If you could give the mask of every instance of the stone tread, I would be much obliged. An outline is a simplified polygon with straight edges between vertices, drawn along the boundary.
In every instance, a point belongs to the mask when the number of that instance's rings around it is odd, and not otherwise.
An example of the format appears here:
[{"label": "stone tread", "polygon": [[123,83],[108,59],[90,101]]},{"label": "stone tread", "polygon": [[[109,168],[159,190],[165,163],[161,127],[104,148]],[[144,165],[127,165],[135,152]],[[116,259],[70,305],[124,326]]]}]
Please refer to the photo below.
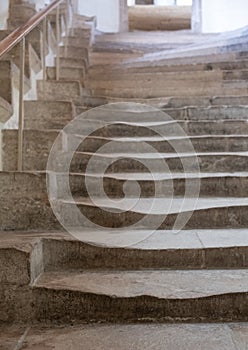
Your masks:
[{"label": "stone tread", "polygon": [[106,271],[102,270],[96,271],[91,271],[67,271],[45,272],[41,276],[35,283],[35,287],[59,290],[68,290],[79,291],[83,293],[88,293],[106,295],[117,298],[133,298],[144,295],[162,299],[193,299],[204,298],[212,296],[240,293],[248,293],[248,270],[242,270],[178,270],[174,271],[162,270],[126,271]]},{"label": "stone tread", "polygon": [[122,350],[189,350],[193,349],[210,350],[245,350],[248,346],[248,323],[215,323],[193,324],[149,324],[122,324],[108,325],[100,324],[65,326],[37,326],[27,327],[23,325],[7,326],[1,326],[0,330],[1,336],[0,341],[4,350],[17,348],[22,340],[26,350],[42,349],[81,350],[83,345],[83,350],[113,350],[117,349]]},{"label": "stone tread", "polygon": [[[153,230],[141,230],[146,239],[134,244],[127,249],[129,250],[142,250],[149,251],[156,250],[160,251],[165,250],[171,250],[198,249],[243,247],[248,248],[248,236],[247,229],[210,229],[182,230],[179,232],[174,232],[170,230],[159,230],[154,232]],[[17,249],[26,252],[31,252],[35,244],[40,241],[65,242],[79,243],[77,238],[64,231],[51,231],[47,232],[43,231],[31,231],[0,231],[0,249]],[[137,232],[137,230],[133,231],[129,229],[124,230],[110,229],[112,233],[132,234],[132,232]],[[91,229],[86,229],[89,234],[93,234],[96,232]],[[81,241],[81,245],[88,245],[88,243]]]}]

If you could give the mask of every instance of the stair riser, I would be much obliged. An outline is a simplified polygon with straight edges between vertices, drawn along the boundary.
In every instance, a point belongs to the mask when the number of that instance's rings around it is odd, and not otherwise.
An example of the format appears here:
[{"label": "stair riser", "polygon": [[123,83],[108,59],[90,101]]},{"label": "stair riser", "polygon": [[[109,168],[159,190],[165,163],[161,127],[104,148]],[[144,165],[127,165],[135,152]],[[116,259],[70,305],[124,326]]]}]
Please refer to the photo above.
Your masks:
[{"label": "stair riser", "polygon": [[88,63],[85,59],[67,58],[60,57],[60,63],[61,69],[64,68],[79,68],[86,70],[88,66]]},{"label": "stair riser", "polygon": [[[133,107],[131,102],[129,103],[130,109],[129,111],[115,107],[116,104],[111,105],[106,108],[100,108],[95,111],[95,115],[91,112],[91,119],[100,120],[104,120],[110,122],[114,122],[118,121],[123,122],[152,122],[171,121],[174,119],[181,121],[204,121],[208,120],[215,123],[219,122],[228,121],[233,122],[241,120],[248,120],[248,110],[247,106],[237,106],[233,107],[219,106],[213,106],[206,108],[195,107],[181,108],[168,108],[161,106],[155,109],[152,106],[149,111],[146,103]],[[106,103],[104,101],[99,99],[99,107]],[[127,104],[123,103],[123,108],[127,108]]]},{"label": "stair riser", "polygon": [[[248,197],[248,178],[231,177],[215,178],[204,178],[200,179],[201,186],[200,193],[201,196],[216,196],[223,197],[227,196],[234,197]],[[133,189],[138,184],[140,188],[140,197],[154,197],[156,188],[156,197],[184,196],[185,192],[185,180],[181,179],[173,179],[171,180],[157,180],[153,181],[145,180],[138,180],[137,182],[133,180],[128,180],[127,188],[131,194]],[[106,195],[111,197],[118,198],[124,197],[123,187],[127,181],[106,177],[104,179],[99,181],[103,184]],[[72,175],[70,179],[71,191],[76,196],[88,197],[89,195],[85,182],[85,177]],[[91,190],[90,195],[99,196],[99,190],[97,186],[95,186],[95,192]],[[87,184],[91,181],[93,185],[98,183],[97,178],[92,178],[92,181],[88,177]],[[194,180],[188,179],[188,183],[194,183]],[[65,198],[68,191],[64,190]],[[61,180],[63,182],[63,175]]]},{"label": "stair riser", "polygon": [[76,37],[67,37],[63,38],[63,45],[66,46],[72,46],[81,48],[85,48],[88,49],[90,45],[90,37],[83,38],[74,36]]},{"label": "stair riser", "polygon": [[[59,130],[72,120],[75,114],[74,106],[69,102],[65,102],[31,101],[25,101],[24,106],[24,128],[27,129],[41,130],[52,129]],[[37,138],[35,142],[39,143],[39,138]],[[25,139],[29,136],[25,135]]]},{"label": "stair riser", "polygon": [[[63,67],[65,68],[61,68],[59,75],[59,79],[62,80],[69,80],[69,81],[73,80],[83,82],[84,80],[85,72],[84,68],[67,68]],[[56,72],[55,68],[51,67],[50,66],[47,70],[47,76],[48,80],[56,80]]]},{"label": "stair riser", "polygon": [[196,121],[189,122],[185,121],[181,121],[167,124],[151,125],[144,126],[140,125],[132,125],[115,123],[111,123],[103,128],[101,124],[94,122],[90,124],[80,119],[74,121],[72,130],[75,134],[88,135],[88,133],[92,133],[92,129],[96,130],[93,134],[94,136],[109,137],[107,138],[116,137],[137,137],[160,136],[164,137],[175,136],[180,136],[221,135],[248,135],[248,123],[242,120],[232,121],[221,121],[217,122],[205,121],[200,122]]},{"label": "stair riser", "polygon": [[[92,139],[88,138],[79,146],[78,151],[83,152],[88,152],[95,153],[102,147],[110,142],[114,153],[123,153],[123,151],[131,152],[138,153],[136,152],[144,153],[144,144],[149,145],[159,152],[175,152],[176,148],[182,149],[183,145],[189,140],[185,139],[181,140],[161,141],[148,141],[138,142],[126,141],[120,142],[109,139],[94,138]],[[237,152],[248,151],[248,137],[234,138],[220,138],[216,137],[216,138],[207,137],[205,138],[194,138],[190,139],[191,142],[196,152]],[[71,141],[69,145],[72,146],[77,139],[75,136],[73,141],[71,136]]]},{"label": "stair riser", "polygon": [[[155,72],[153,73],[169,72],[202,71],[224,70],[233,70],[238,69],[242,70],[248,68],[248,60],[240,60],[242,61],[222,62],[218,62],[206,63],[196,64],[190,65],[192,64],[172,65],[160,65],[156,66],[140,67],[134,68],[130,67],[128,71],[130,73],[150,73]],[[115,72],[113,67],[113,70],[104,69],[100,67],[93,67],[91,70],[92,76],[100,74],[104,74],[111,73]],[[115,69],[117,74],[123,74],[121,67]]]},{"label": "stair riser", "polygon": [[71,101],[75,98],[81,94],[81,90],[80,83],[75,81],[76,82],[70,82],[64,81],[66,82],[44,81],[37,81],[37,90],[38,98],[39,100],[58,101]]},{"label": "stair riser", "polygon": [[211,84],[205,85],[197,84],[191,87],[187,86],[182,87],[180,83],[180,86],[170,87],[172,86],[167,86],[162,89],[154,87],[149,89],[142,88],[132,89],[123,89],[119,88],[113,89],[96,89],[91,92],[95,96],[104,96],[126,98],[150,98],[165,97],[178,96],[176,97],[185,96],[195,96],[228,95],[235,95],[233,96],[245,95],[247,92],[247,86],[241,86],[237,87],[237,84],[226,86],[214,84],[211,87]]},{"label": "stair riser", "polygon": [[[165,113],[168,109],[168,113],[173,109],[178,109],[185,108],[190,111],[192,110],[192,105],[195,109],[197,107],[200,111],[204,108],[208,108],[213,106],[221,108],[222,110],[223,106],[227,106],[231,109],[233,107],[237,107],[242,109],[248,105],[248,100],[247,96],[220,96],[214,97],[210,94],[209,97],[187,97],[183,96],[179,97],[164,97],[148,99],[140,99],[138,98],[131,102],[135,102],[150,105],[156,108],[160,108],[165,109]],[[78,101],[78,105],[85,106],[90,106],[97,107],[109,102],[109,103],[120,102],[130,102],[130,100],[121,97],[117,99],[113,98],[109,98],[97,96],[87,96],[89,97],[79,100]],[[176,113],[175,111],[172,112]]]},{"label": "stair riser", "polygon": [[[198,170],[205,172],[221,172],[248,171],[248,166],[247,157],[233,156],[232,155],[228,156],[209,156],[204,156],[188,158],[184,162],[184,168],[179,158],[169,159],[165,161],[158,159],[141,159],[138,161],[131,158],[121,159],[115,162],[113,157],[108,159],[102,159],[99,157],[95,156],[94,163],[94,167],[91,166],[92,171],[98,173],[104,169],[108,165],[106,173],[114,173],[125,172],[129,173],[136,172],[147,172],[147,169],[154,172],[164,171],[168,168],[173,172],[198,172]],[[85,172],[90,158],[87,154],[76,153],[73,157],[71,163],[70,172]],[[57,157],[57,164],[62,164],[57,168],[63,170],[65,157]],[[67,159],[70,159],[69,154]]]},{"label": "stair riser", "polygon": [[[42,170],[46,169],[47,162],[49,154],[54,142],[58,135],[58,131],[50,131],[49,133],[45,133],[41,130],[34,133],[28,131],[30,130],[24,130],[24,138],[23,169]],[[3,171],[13,171],[17,170],[18,139],[17,130],[5,130],[3,133],[3,147],[4,151],[3,158]],[[63,142],[61,138],[61,151]]]},{"label": "stair riser", "polygon": [[[135,159],[127,159],[119,160],[112,165],[111,165],[113,158],[108,160],[103,161],[99,158],[94,161],[94,172],[98,173],[100,171],[105,168],[106,163],[110,165],[106,172],[110,174],[113,173],[125,172],[129,173],[136,172],[147,172],[147,168],[157,172],[164,170],[168,166],[171,172],[198,172],[198,170],[209,173],[222,172],[236,172],[248,171],[247,161],[246,157],[232,156],[221,156],[201,156],[197,158],[187,159],[187,165],[184,169],[180,159],[167,159],[164,163],[164,161],[152,159],[136,161]],[[46,170],[48,158],[53,142],[46,144],[44,142],[43,146],[38,149],[28,148],[28,152],[24,156],[23,170]],[[13,171],[17,169],[17,148],[16,139],[6,147],[6,152],[3,159],[3,167],[5,171]],[[84,173],[86,170],[90,156],[77,153],[73,156],[70,169],[71,172]],[[58,169],[63,172],[65,170],[64,165],[68,156],[70,159],[71,155],[64,155],[58,156],[57,160],[59,165]]]},{"label": "stair riser", "polygon": [[[116,228],[120,228],[124,227],[127,228],[131,225],[135,225],[140,229],[156,229],[158,223],[162,223],[159,227],[159,229],[168,230],[172,229],[178,214],[159,215],[147,214],[142,214],[128,211],[123,213],[112,213],[97,207],[80,204],[77,205],[83,215],[88,218],[89,222],[84,225],[91,227],[98,225],[101,227]],[[191,217],[183,229],[203,229],[226,228],[246,228],[248,224],[247,211],[247,206],[238,206],[236,207],[232,207],[216,208],[197,210],[193,212]],[[60,208],[60,212],[64,222],[71,223],[82,222],[82,218],[76,217],[77,213],[72,213],[73,207],[75,210],[75,204],[64,204]],[[142,224],[138,223],[142,220]]]},{"label": "stair riser", "polygon": [[[100,88],[105,87],[109,84],[112,86],[123,84],[122,86],[126,86],[127,83],[131,87],[140,85],[145,87],[147,83],[159,84],[168,82],[169,85],[171,81],[172,82],[185,82],[185,81],[190,83],[203,80],[207,82],[212,81],[216,81],[221,80],[228,77],[228,73],[224,74],[223,72],[219,71],[215,72],[209,71],[183,72],[182,71],[179,75],[178,72],[174,72],[166,73],[168,72],[150,73],[134,73],[130,74],[127,72],[120,74],[114,72],[106,73],[102,75],[95,76],[91,74],[92,70],[89,73],[89,78],[86,82],[92,86],[92,87],[96,86]],[[241,72],[238,76],[242,77]],[[99,76],[102,78],[99,80]]]},{"label": "stair riser", "polygon": [[58,321],[66,323],[70,323],[72,319],[76,322],[85,321],[89,322],[98,321],[117,322],[121,321],[130,322],[146,322],[150,321],[165,322],[203,322],[248,321],[247,312],[248,307],[247,298],[247,293],[228,294],[204,298],[182,299],[163,299],[147,296],[139,296],[131,298],[120,298],[101,295],[87,294],[74,291],[60,291],[51,289],[39,288],[35,288],[33,292],[35,297],[35,317],[39,322]]},{"label": "stair riser", "polygon": [[45,174],[11,173],[6,173],[2,172],[0,179],[1,183],[0,190],[0,199],[4,205],[0,207],[0,229],[6,231],[31,230],[46,230],[61,229],[61,226],[58,224],[50,207],[47,195],[46,179]]},{"label": "stair riser", "polygon": [[86,59],[87,62],[89,59],[88,49],[84,48],[80,48],[69,46],[67,47],[60,47],[60,56],[66,58],[73,58]]},{"label": "stair riser", "polygon": [[248,120],[248,111],[247,107],[239,106],[234,107],[224,108],[221,107],[217,108],[216,107],[206,109],[200,108],[196,108],[174,109],[164,109],[162,110],[173,118],[179,120],[221,120],[219,119],[225,120],[230,119],[234,120],[241,119]]},{"label": "stair riser", "polygon": [[220,249],[216,248],[172,249],[146,250],[131,248],[116,248],[98,247],[94,245],[89,245],[83,242],[77,241],[46,239],[43,244],[43,255],[45,271],[53,271],[67,269],[75,270],[76,269],[126,269],[130,270],[155,269],[201,269],[248,268],[248,251],[247,247],[228,247]]}]

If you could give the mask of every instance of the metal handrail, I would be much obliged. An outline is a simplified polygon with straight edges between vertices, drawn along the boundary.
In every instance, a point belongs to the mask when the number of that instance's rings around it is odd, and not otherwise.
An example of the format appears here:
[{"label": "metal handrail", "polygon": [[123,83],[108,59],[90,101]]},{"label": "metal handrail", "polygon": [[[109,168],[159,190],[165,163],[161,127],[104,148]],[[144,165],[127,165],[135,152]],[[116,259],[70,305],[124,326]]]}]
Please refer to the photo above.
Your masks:
[{"label": "metal handrail", "polygon": [[54,0],[53,2],[42,10],[40,11],[32,17],[24,24],[20,26],[0,42],[0,57],[7,53],[14,47],[35,28],[39,25],[42,20],[46,18],[46,16],[50,14],[52,10],[56,9],[64,0]]},{"label": "metal handrail", "polygon": [[18,44],[20,44],[20,58],[19,91],[18,136],[18,163],[17,167],[18,171],[23,171],[23,146],[24,114],[24,81],[26,36],[42,22],[43,22],[41,33],[41,43],[42,45],[41,60],[43,71],[43,80],[46,80],[46,52],[47,20],[47,16],[56,8],[56,74],[56,80],[59,80],[60,74],[60,59],[59,55],[61,35],[60,24],[60,4],[65,2],[70,8],[71,2],[70,0],[55,0],[32,17],[24,24],[20,26],[0,42],[0,58],[13,49]]}]

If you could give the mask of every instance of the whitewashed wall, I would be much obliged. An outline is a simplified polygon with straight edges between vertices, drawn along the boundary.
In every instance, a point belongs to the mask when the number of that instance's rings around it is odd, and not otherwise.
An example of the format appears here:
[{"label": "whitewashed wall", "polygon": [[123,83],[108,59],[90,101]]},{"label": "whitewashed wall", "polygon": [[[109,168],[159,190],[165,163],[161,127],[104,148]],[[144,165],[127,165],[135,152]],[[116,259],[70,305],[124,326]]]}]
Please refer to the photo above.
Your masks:
[{"label": "whitewashed wall", "polygon": [[248,25],[248,0],[202,0],[202,31],[206,33],[214,33],[228,31],[237,29]]},{"label": "whitewashed wall", "polygon": [[97,29],[104,32],[118,32],[120,27],[120,12],[119,1],[115,0],[79,0],[78,5],[78,10],[79,14],[90,16],[97,16]]},{"label": "whitewashed wall", "polygon": [[6,29],[7,27],[8,12],[9,6],[9,0],[0,0],[0,30]]}]

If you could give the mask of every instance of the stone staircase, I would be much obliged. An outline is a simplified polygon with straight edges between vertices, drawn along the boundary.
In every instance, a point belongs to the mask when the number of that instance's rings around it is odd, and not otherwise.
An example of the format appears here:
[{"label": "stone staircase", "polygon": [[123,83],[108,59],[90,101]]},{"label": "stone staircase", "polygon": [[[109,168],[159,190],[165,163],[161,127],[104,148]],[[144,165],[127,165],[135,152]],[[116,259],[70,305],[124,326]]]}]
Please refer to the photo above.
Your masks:
[{"label": "stone staircase", "polygon": [[[25,100],[24,172],[17,172],[17,129],[2,129],[3,154],[2,158],[3,170],[0,174],[0,226],[2,231],[0,241],[1,281],[0,322],[20,322],[26,323],[137,322],[224,322],[247,321],[248,309],[248,228],[247,109],[247,61],[245,55],[235,51],[206,57],[202,55],[195,63],[188,60],[180,64],[170,57],[149,68],[147,62],[137,65],[137,56],[141,57],[150,50],[154,53],[154,47],[131,44],[122,52],[112,37],[104,53],[105,35],[98,34],[94,50],[90,50],[94,21],[76,16],[74,27],[61,48],[61,81],[55,81],[55,68],[47,68],[48,79],[37,81],[37,100]],[[63,161],[71,158],[69,181],[74,203],[62,185],[63,196],[55,199],[61,214],[59,223],[52,210],[53,199],[48,198],[47,189],[57,190],[66,180]],[[59,152],[52,165],[60,171],[53,184],[47,173],[47,162],[55,139]],[[81,223],[79,216],[85,215],[84,228],[77,233],[81,241],[66,232],[60,224]],[[173,229],[178,215],[192,213],[182,229],[177,232]],[[200,183],[199,199],[195,198],[194,187],[186,188]],[[92,156],[96,162],[92,172],[86,168]],[[99,180],[109,198],[100,197]],[[73,120],[72,132],[62,129]],[[99,170],[107,164],[108,166],[103,178]],[[88,195],[87,184],[90,184],[92,198]],[[74,216],[75,207],[79,208],[79,214]],[[195,152],[187,146],[189,141]],[[107,59],[100,61],[101,55]],[[107,105],[109,101],[117,104]]]}]

